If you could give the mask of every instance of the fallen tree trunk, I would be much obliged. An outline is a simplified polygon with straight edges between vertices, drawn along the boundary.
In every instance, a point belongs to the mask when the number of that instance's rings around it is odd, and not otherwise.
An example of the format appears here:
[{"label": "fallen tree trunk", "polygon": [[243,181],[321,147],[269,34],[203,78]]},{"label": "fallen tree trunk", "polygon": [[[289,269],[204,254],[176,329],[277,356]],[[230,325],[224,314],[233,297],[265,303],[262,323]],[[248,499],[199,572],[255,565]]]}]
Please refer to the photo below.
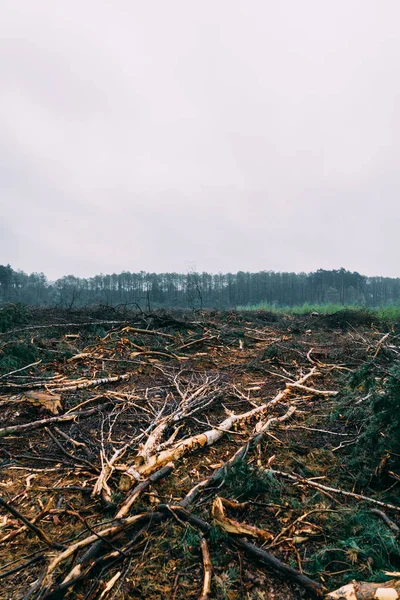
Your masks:
[{"label": "fallen tree trunk", "polygon": [[186,508],[189,508],[203,491],[209,488],[217,486],[224,478],[229,470],[239,462],[245,460],[247,454],[260,444],[271,427],[271,426],[284,421],[291,417],[295,412],[295,407],[291,406],[285,414],[280,417],[274,417],[270,419],[261,427],[260,431],[252,436],[246,444],[239,448],[235,454],[226,462],[220,467],[208,478],[195,485],[186,495],[180,504]]},{"label": "fallen tree trunk", "polygon": [[400,579],[382,583],[358,582],[353,582],[340,588],[337,590],[329,593],[325,596],[325,600],[396,600],[400,598]]},{"label": "fallen tree trunk", "polygon": [[236,423],[250,419],[266,411],[274,400],[269,403],[265,404],[253,409],[249,412],[237,415],[232,415],[226,419],[216,427],[205,432],[196,435],[181,441],[171,448],[150,457],[147,462],[136,467],[137,472],[142,475],[147,475],[164,465],[170,462],[174,462],[183,456],[203,447],[210,446],[214,444],[227,434]]},{"label": "fallen tree trunk", "polygon": [[[292,388],[287,385],[284,390],[280,391],[275,398],[245,413],[237,415],[233,414],[217,426],[205,432],[196,435],[181,441],[171,448],[149,457],[146,463],[135,465],[135,470],[141,475],[147,475],[164,465],[170,462],[174,462],[183,456],[192,452],[200,448],[213,445],[229,432],[234,425],[240,422],[244,422],[265,412],[271,407],[282,401],[292,393]],[[309,373],[299,379],[297,383],[302,384],[311,377],[317,375],[315,366]],[[122,475],[122,487],[124,490],[131,480],[130,476],[125,482],[124,475]]]}]

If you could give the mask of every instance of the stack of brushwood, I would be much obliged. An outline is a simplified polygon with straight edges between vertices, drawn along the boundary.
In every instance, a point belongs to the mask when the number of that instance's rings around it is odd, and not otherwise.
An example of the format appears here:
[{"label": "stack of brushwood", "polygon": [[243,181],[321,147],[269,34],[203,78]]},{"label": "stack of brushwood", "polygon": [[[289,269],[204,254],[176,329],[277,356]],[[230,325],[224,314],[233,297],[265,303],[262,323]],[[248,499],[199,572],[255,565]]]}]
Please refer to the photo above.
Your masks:
[{"label": "stack of brushwood", "polygon": [[356,600],[400,598],[399,461],[399,438],[394,413],[400,406],[396,386],[400,353],[399,338],[372,323],[329,330],[310,319],[309,326],[296,327],[295,318],[282,317],[269,325],[258,314],[174,314],[121,311],[36,311],[23,323],[0,333],[0,597],[38,600],[71,597],[88,599],[157,598],[272,598],[279,600],[305,597]]}]

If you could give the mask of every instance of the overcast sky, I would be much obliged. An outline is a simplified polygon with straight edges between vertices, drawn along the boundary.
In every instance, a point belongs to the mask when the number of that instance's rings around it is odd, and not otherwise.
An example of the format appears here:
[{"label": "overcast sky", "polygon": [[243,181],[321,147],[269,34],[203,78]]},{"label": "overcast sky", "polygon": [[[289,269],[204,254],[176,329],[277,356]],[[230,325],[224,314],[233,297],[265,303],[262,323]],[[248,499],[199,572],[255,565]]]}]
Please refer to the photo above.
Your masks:
[{"label": "overcast sky", "polygon": [[309,271],[319,268],[346,268],[372,275],[400,276],[400,0],[13,0],[0,0],[0,262],[27,271],[43,271],[52,279],[70,273],[82,276],[126,270],[227,272],[269,270]]}]

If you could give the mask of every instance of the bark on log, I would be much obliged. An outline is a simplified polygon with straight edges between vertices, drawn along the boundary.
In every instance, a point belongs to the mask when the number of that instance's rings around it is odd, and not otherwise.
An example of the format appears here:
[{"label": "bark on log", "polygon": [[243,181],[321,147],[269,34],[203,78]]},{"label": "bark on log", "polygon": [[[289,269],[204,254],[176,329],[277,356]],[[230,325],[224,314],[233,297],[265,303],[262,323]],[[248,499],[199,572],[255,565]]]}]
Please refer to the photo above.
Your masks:
[{"label": "bark on log", "polygon": [[385,583],[353,582],[340,588],[337,590],[329,593],[325,596],[325,600],[396,600],[400,598],[400,580],[392,580]]},{"label": "bark on log", "polygon": [[229,470],[236,464],[246,458],[247,454],[260,444],[271,427],[271,426],[284,421],[291,417],[295,412],[295,407],[291,406],[285,414],[280,417],[274,417],[270,419],[262,426],[260,431],[252,436],[246,444],[239,448],[233,456],[219,468],[208,478],[195,485],[186,495],[180,504],[185,508],[189,508],[195,501],[202,491],[212,487],[216,487],[224,478]]},{"label": "bark on log", "polygon": [[295,569],[283,563],[278,559],[264,550],[246,541],[239,539],[234,539],[233,542],[236,546],[242,549],[247,555],[277,572],[285,578],[291,580],[304,588],[315,598],[322,598],[325,590],[323,586]]},{"label": "bark on log", "polygon": [[133,504],[143,491],[149,487],[152,484],[157,482],[171,474],[174,468],[173,463],[162,468],[158,471],[153,474],[147,479],[139,483],[131,492],[125,499],[115,517],[116,519],[120,519],[125,517],[128,513],[130,509]]}]

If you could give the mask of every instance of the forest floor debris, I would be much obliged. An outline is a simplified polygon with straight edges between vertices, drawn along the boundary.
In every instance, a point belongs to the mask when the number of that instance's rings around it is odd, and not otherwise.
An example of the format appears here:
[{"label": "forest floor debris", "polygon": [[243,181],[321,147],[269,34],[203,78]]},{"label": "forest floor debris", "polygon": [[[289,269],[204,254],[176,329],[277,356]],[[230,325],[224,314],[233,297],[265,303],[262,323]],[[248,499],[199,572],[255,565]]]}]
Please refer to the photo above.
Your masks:
[{"label": "forest floor debris", "polygon": [[9,327],[0,337],[0,599],[77,598],[91,600],[107,598],[234,599],[367,598],[381,588],[397,595],[400,564],[399,530],[400,434],[397,425],[400,340],[390,326],[358,320],[353,313],[351,322],[301,316],[278,317],[256,312],[148,313],[103,308],[69,311],[53,309],[34,310],[26,326]]}]

